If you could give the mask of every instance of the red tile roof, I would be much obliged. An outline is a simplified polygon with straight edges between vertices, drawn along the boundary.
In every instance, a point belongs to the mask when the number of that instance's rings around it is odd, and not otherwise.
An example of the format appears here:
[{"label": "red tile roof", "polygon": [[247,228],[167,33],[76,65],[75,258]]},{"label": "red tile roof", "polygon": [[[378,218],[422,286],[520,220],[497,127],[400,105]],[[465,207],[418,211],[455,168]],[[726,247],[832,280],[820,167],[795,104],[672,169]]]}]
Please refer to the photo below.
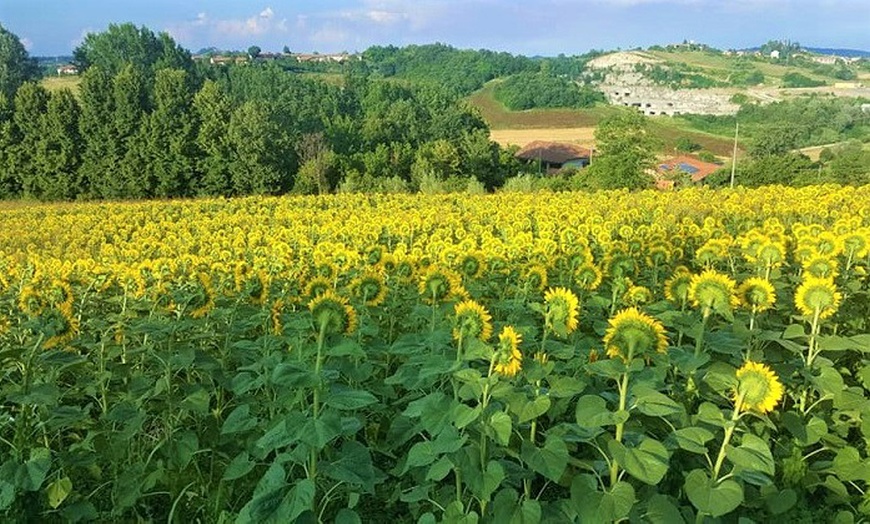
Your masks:
[{"label": "red tile roof", "polygon": [[673,173],[676,169],[691,175],[692,182],[697,182],[705,178],[722,167],[721,165],[711,163],[702,161],[694,157],[685,155],[669,158],[658,163],[657,168],[657,186],[663,186],[658,181],[665,182],[662,178],[666,175]]},{"label": "red tile roof", "polygon": [[520,159],[527,160],[540,160],[552,164],[563,164],[573,159],[584,158],[590,158],[591,154],[591,150],[575,144],[541,141],[534,141],[529,143],[517,152],[515,156]]}]

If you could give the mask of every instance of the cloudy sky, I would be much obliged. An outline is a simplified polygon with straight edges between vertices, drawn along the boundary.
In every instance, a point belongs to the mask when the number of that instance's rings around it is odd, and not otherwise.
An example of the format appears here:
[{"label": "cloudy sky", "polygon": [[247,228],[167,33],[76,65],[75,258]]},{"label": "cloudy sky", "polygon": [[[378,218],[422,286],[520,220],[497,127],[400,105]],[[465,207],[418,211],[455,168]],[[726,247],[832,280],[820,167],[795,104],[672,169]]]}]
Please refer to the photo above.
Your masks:
[{"label": "cloudy sky", "polygon": [[111,23],[131,22],[169,33],[182,45],[194,52],[202,48],[243,49],[256,44],[266,51],[280,51],[285,45],[295,52],[361,51],[372,45],[442,42],[463,48],[485,48],[532,55],[580,54],[592,49],[628,48],[693,40],[725,49],[757,46],[771,39],[789,39],[808,46],[838,47],[870,50],[870,0],[372,0],[0,0],[0,24],[19,36],[34,56],[69,54],[87,33],[102,31]]}]

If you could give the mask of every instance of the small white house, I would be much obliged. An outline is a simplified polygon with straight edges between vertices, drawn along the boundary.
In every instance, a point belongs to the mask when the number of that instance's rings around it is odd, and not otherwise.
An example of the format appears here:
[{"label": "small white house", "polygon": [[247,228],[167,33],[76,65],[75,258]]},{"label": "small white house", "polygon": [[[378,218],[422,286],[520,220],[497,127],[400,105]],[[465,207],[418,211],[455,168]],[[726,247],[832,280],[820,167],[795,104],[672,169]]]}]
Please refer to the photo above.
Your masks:
[{"label": "small white house", "polygon": [[773,59],[779,59],[780,57],[780,51],[778,50],[774,50],[770,52],[770,58]]}]

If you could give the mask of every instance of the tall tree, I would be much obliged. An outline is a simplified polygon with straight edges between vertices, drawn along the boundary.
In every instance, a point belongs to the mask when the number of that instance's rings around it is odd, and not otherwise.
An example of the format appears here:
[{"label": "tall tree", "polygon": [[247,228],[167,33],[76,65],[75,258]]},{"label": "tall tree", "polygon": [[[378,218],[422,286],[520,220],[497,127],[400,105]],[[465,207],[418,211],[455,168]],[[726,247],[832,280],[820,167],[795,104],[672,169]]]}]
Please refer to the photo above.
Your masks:
[{"label": "tall tree", "polygon": [[16,158],[16,149],[20,141],[20,135],[14,121],[14,110],[12,102],[6,95],[0,92],[0,198],[11,198],[20,194],[21,188],[20,178],[15,164]]},{"label": "tall tree", "polygon": [[39,198],[50,200],[75,198],[82,190],[78,172],[81,161],[82,142],[79,133],[80,108],[73,93],[67,89],[51,93],[43,119],[42,134],[37,145],[38,175],[35,186]]},{"label": "tall tree", "polygon": [[111,24],[106,31],[98,33],[89,33],[74,51],[74,60],[83,71],[93,66],[99,66],[111,75],[119,73],[128,65],[132,65],[150,77],[158,70],[164,68],[175,68],[193,72],[193,62],[189,52],[178,46],[172,38],[166,33],[155,34],[146,27],[137,27],[131,23]]},{"label": "tall tree", "polygon": [[288,188],[290,179],[289,174],[282,169],[282,156],[292,155],[292,151],[281,151],[280,146],[280,130],[273,119],[268,106],[253,102],[247,102],[234,111],[229,124],[227,136],[230,153],[230,173],[233,192],[237,194],[272,194],[282,192]]},{"label": "tall tree", "polygon": [[94,66],[82,74],[79,91],[79,97],[81,102],[80,135],[83,143],[82,162],[79,171],[82,195],[88,197],[99,196],[98,190],[101,186],[101,179],[109,173],[113,173],[117,167],[117,153],[108,149],[115,144],[113,80],[107,72],[98,66]]},{"label": "tall tree", "polygon": [[14,102],[14,122],[20,134],[20,140],[13,152],[15,159],[13,163],[17,168],[23,194],[30,197],[38,197],[40,192],[38,180],[40,175],[39,165],[40,161],[38,146],[43,134],[43,116],[46,111],[49,95],[47,91],[40,85],[32,82],[27,82],[18,89]]},{"label": "tall tree", "polygon": [[36,80],[40,74],[36,61],[30,57],[26,49],[17,36],[0,25],[0,93],[4,94],[10,100],[14,97],[19,87],[27,81]]},{"label": "tall tree", "polygon": [[640,189],[652,187],[653,177],[650,172],[654,164],[655,152],[660,143],[649,133],[647,117],[635,110],[627,109],[601,120],[595,132],[596,147],[598,151],[587,171],[588,180],[591,187],[599,189],[615,189],[619,188]]},{"label": "tall tree", "polygon": [[231,195],[230,162],[230,152],[227,133],[229,121],[233,111],[230,101],[216,82],[207,80],[194,98],[193,105],[199,125],[195,141],[201,153],[196,171],[198,177],[191,182],[193,192],[202,195]]},{"label": "tall tree", "polygon": [[157,72],[154,87],[154,109],[149,119],[148,136],[148,154],[149,168],[155,180],[154,195],[161,197],[183,196],[187,194],[192,173],[196,165],[195,136],[195,125],[191,108],[191,97],[187,87],[187,73],[182,70],[162,69]]}]

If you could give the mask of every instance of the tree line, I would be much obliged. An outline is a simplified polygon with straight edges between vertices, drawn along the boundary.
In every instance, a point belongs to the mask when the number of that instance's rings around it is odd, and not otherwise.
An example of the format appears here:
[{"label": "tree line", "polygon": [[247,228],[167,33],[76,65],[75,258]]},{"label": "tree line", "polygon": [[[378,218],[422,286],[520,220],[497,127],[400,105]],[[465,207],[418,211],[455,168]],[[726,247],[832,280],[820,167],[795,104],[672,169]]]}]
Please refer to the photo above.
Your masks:
[{"label": "tree line", "polygon": [[339,85],[285,71],[275,63],[232,67],[208,67],[195,64],[190,55],[167,35],[125,24],[110,26],[106,32],[89,35],[74,53],[83,72],[77,96],[68,90],[50,92],[25,74],[0,95],[0,197],[50,199],[103,198],[159,198],[209,195],[275,194],[291,191],[306,193],[336,191],[344,182],[363,190],[418,189],[422,182],[451,181],[463,184],[473,180],[485,189],[500,185],[506,174],[518,168],[513,156],[489,140],[488,128],[478,113],[449,91],[430,84],[410,84],[375,78],[359,70],[347,75]]}]

